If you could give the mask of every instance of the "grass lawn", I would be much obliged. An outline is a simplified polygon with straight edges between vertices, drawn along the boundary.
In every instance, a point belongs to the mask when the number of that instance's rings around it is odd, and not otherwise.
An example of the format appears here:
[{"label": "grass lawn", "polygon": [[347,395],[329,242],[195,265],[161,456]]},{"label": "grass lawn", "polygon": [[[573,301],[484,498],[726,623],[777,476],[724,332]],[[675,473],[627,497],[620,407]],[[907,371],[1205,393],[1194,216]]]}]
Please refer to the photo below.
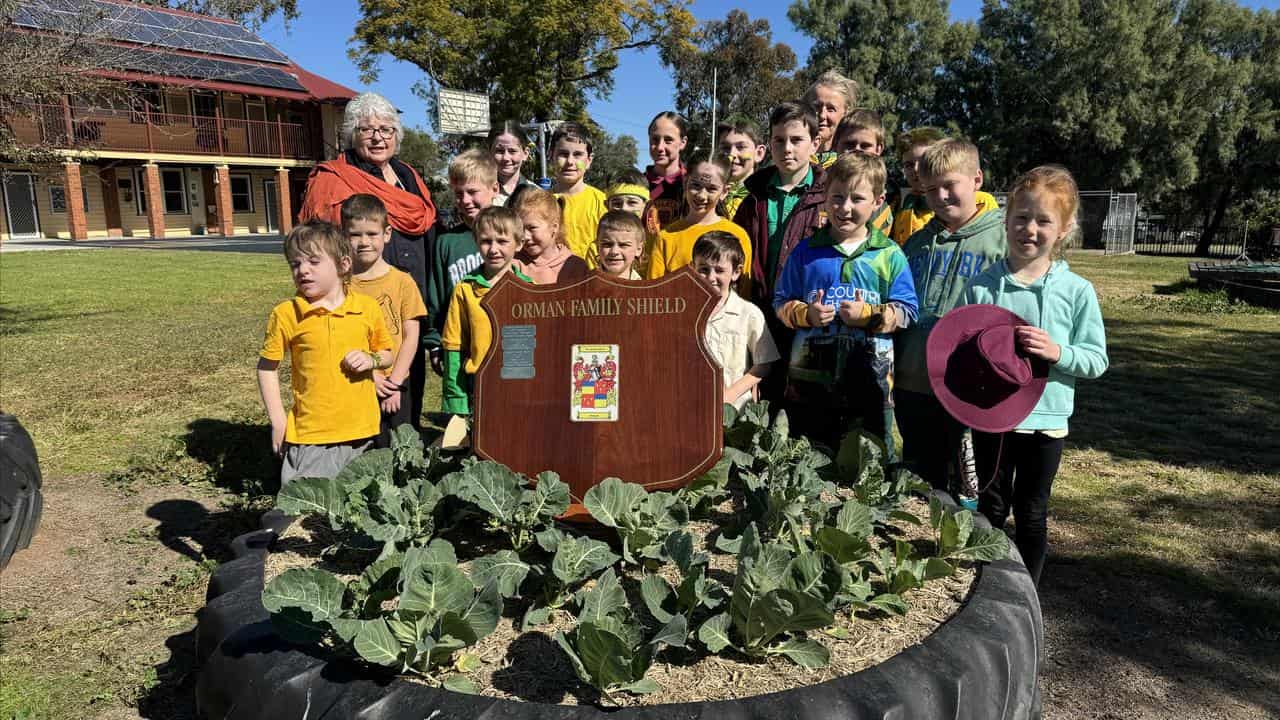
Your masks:
[{"label": "grass lawn", "polygon": [[[253,496],[274,472],[252,370],[267,313],[292,290],[283,259],[275,254],[110,250],[5,254],[0,259],[0,407],[19,416],[35,439],[46,478],[45,521],[31,549],[15,556],[0,596],[0,718],[193,718],[193,613],[201,605],[208,569],[266,504]],[[1099,381],[1083,383],[1051,509],[1051,554],[1041,589],[1047,637],[1042,679],[1048,718],[1280,716],[1280,457],[1280,315],[1232,305],[1186,283],[1186,260],[1077,254],[1071,258],[1073,269],[1093,281],[1102,299],[1111,356],[1111,370]]]}]

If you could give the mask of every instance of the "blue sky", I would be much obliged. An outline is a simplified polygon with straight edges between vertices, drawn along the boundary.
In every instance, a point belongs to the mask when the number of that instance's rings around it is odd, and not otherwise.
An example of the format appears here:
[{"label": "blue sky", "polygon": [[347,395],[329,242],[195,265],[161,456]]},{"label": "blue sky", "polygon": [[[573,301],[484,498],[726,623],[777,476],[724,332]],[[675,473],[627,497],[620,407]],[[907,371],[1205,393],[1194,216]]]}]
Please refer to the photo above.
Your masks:
[{"label": "blue sky", "polygon": [[[357,0],[298,0],[300,16],[287,30],[277,17],[262,28],[260,35],[306,69],[357,90],[372,90],[381,93],[403,110],[405,125],[430,128],[425,102],[412,93],[412,87],[424,78],[424,73],[414,65],[383,57],[378,81],[367,86],[359,81],[358,71],[346,53],[350,36],[359,16]],[[593,100],[588,107],[592,117],[610,133],[632,135],[641,141],[641,164],[645,164],[643,137],[649,117],[672,105],[674,90],[670,75],[660,65],[654,52],[627,51],[621,55],[619,67],[615,74],[615,88],[610,98]],[[743,7],[753,19],[763,17],[769,20],[775,41],[790,45],[803,65],[812,42],[794,28],[786,16],[787,2],[742,3],[723,0],[694,0],[692,8],[698,20],[721,19],[734,7]],[[951,3],[952,18],[977,20],[982,0],[959,0]],[[1254,7],[1280,9],[1280,0],[1252,0],[1244,4]]]}]

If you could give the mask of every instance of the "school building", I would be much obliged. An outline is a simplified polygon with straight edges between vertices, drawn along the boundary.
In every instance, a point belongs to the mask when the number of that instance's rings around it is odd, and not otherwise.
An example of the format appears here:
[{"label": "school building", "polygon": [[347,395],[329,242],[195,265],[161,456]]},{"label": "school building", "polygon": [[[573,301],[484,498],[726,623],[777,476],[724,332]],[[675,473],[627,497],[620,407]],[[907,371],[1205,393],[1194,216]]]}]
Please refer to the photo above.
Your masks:
[{"label": "school building", "polygon": [[69,33],[87,16],[95,17],[93,41],[116,49],[102,75],[128,82],[126,100],[68,96],[54,102],[22,106],[8,119],[19,144],[55,149],[63,161],[52,165],[24,166],[0,159],[0,240],[47,237],[78,240],[117,237],[162,237],[286,232],[291,228],[311,166],[337,155],[343,108],[355,91],[304,70],[239,24],[209,16],[114,0],[84,0],[56,3],[20,1],[12,26],[16,32]]}]

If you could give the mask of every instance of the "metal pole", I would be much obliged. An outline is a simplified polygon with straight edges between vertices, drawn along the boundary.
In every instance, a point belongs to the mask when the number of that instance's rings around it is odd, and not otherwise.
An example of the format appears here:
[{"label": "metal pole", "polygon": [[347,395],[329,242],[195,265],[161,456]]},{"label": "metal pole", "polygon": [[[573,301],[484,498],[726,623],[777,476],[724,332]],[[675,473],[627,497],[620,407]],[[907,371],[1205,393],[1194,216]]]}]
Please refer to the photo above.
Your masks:
[{"label": "metal pole", "polygon": [[540,173],[539,181],[543,178],[547,177],[546,148],[546,121],[538,123],[539,143]]},{"label": "metal pole", "polygon": [[711,139],[708,160],[714,160],[716,149],[717,103],[718,77],[718,68],[713,68],[713,85],[711,97]]}]

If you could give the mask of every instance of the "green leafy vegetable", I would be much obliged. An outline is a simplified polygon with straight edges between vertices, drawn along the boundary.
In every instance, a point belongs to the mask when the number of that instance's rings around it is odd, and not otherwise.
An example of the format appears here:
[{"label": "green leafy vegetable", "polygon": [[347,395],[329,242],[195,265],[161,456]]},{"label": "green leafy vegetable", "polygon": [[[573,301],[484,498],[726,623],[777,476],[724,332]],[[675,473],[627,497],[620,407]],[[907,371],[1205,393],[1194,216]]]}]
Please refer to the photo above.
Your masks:
[{"label": "green leafy vegetable", "polygon": [[536,540],[542,543],[539,535],[552,527],[554,518],[564,513],[570,502],[569,490],[556,473],[544,472],[539,474],[533,487],[529,488],[527,479],[502,465],[491,461],[483,461],[468,464],[460,471],[450,474],[441,483],[443,491],[475,505],[489,516],[489,528],[506,533],[514,550],[521,554]]},{"label": "green leafy vegetable", "polygon": [[821,552],[793,553],[788,546],[778,543],[760,545],[754,523],[744,531],[738,561],[738,568],[728,612],[709,618],[699,629],[698,638],[714,653],[730,647],[751,656],[782,655],[806,667],[824,667],[829,661],[829,652],[821,644],[796,634],[825,627],[834,621],[834,604],[848,574],[828,555]]},{"label": "green leafy vegetable", "polygon": [[580,595],[581,609],[576,627],[570,633],[556,632],[555,640],[568,657],[580,679],[598,689],[606,699],[618,692],[641,694],[657,691],[657,683],[644,677],[659,645],[673,641],[682,643],[686,632],[678,623],[673,627],[665,627],[651,640],[645,641],[642,628],[633,616],[614,570],[610,568],[598,578],[594,586]]},{"label": "green leafy vegetable", "polygon": [[616,478],[607,478],[584,493],[583,504],[590,514],[601,524],[616,529],[622,540],[623,558],[627,563],[638,564],[643,559],[662,560],[663,543],[667,536],[687,524],[689,517],[688,507],[674,494],[662,492],[649,493],[641,486],[624,482]]}]

